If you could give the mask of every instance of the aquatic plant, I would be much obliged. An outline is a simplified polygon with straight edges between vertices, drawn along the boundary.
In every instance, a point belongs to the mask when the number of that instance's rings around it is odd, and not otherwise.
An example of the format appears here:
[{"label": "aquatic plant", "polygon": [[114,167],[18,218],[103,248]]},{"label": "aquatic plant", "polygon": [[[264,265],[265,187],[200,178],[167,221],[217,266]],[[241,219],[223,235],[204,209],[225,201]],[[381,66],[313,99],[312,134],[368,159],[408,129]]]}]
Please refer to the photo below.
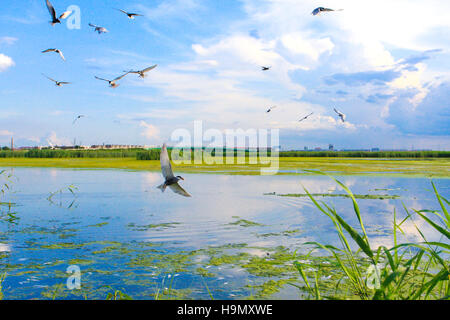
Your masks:
[{"label": "aquatic plant", "polygon": [[[70,203],[67,208],[67,209],[71,209],[74,205],[76,201],[76,191],[78,191],[78,187],[77,187],[74,185],[70,185],[66,188],[62,188],[54,192],[50,192],[50,194],[47,198],[48,201],[52,204],[62,207],[63,205],[61,198],[61,197],[65,190],[69,191],[73,196],[74,198]],[[60,195],[59,200],[59,202],[55,202],[53,199],[55,195],[59,195],[58,194]]]},{"label": "aquatic plant", "polygon": [[6,272],[2,274],[0,274],[0,300],[3,300],[3,284],[4,280],[6,277]]},{"label": "aquatic plant", "polygon": [[106,295],[106,300],[132,300],[132,298],[127,294],[122,291],[113,289],[111,286],[104,286],[111,290],[111,292],[108,292],[107,297]]},{"label": "aquatic plant", "polygon": [[[310,298],[321,299],[364,299],[387,300],[450,299],[449,259],[450,247],[448,243],[450,236],[450,215],[447,208],[449,201],[439,194],[433,182],[432,186],[441,211],[423,210],[413,210],[417,218],[429,225],[442,236],[440,241],[428,241],[424,234],[413,220],[413,214],[404,206],[406,216],[402,221],[397,221],[397,215],[394,211],[393,232],[394,246],[389,249],[384,246],[380,246],[376,249],[371,247],[359,207],[353,194],[346,186],[339,181],[331,177],[337,184],[343,188],[352,200],[353,210],[359,223],[357,229],[352,226],[337,213],[335,209],[323,202],[319,202],[304,188],[310,199],[318,209],[332,220],[341,244],[341,248],[316,242],[309,242],[305,245],[313,245],[315,249],[320,249],[329,253],[328,264],[335,266],[333,273],[323,272],[323,266],[313,262],[296,261],[294,264],[303,280],[304,286],[296,286],[301,290],[308,293]],[[404,233],[401,226],[408,220],[412,222],[423,240],[419,243],[398,243],[399,233]],[[352,249],[351,241],[356,244],[357,250]],[[327,175],[320,172],[315,172],[322,175]],[[427,216],[433,215],[434,219]]]},{"label": "aquatic plant", "polygon": [[[5,170],[0,170],[0,221],[5,221],[11,223],[17,223],[18,218],[17,216],[17,212],[12,211],[12,209],[16,204],[9,201],[4,200],[8,191],[11,192],[11,186],[13,182],[13,177],[12,173]],[[7,208],[4,210],[5,206]]]}]

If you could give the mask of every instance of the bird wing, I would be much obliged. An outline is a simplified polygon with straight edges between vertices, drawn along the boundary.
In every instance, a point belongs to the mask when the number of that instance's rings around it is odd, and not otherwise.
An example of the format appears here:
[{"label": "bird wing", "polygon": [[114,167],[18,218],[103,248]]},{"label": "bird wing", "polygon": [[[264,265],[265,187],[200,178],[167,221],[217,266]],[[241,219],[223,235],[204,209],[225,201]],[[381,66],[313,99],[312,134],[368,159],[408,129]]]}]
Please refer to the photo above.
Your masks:
[{"label": "bird wing", "polygon": [[339,116],[341,114],[338,110],[337,111],[335,107],[334,110]]},{"label": "bird wing", "polygon": [[126,73],[114,79],[113,81],[117,81],[121,79],[127,75],[128,75],[128,72],[126,72]]},{"label": "bird wing", "polygon": [[163,176],[166,180],[169,179],[174,178],[174,176],[171,165],[168,153],[166,144],[164,144],[161,149],[160,159],[161,165],[161,169]]},{"label": "bird wing", "polygon": [[69,82],[58,82],[61,84],[72,84]]},{"label": "bird wing", "polygon": [[44,74],[41,74],[50,80],[56,83],[57,81],[49,77]]},{"label": "bird wing", "polygon": [[63,13],[62,13],[59,18],[60,19],[65,19],[73,12],[71,11],[67,11]]},{"label": "bird wing", "polygon": [[41,52],[43,53],[54,52],[57,50],[55,49],[47,49],[43,51]]},{"label": "bird wing", "polygon": [[129,13],[129,15],[134,16],[144,16],[141,14],[133,13]]},{"label": "bird wing", "polygon": [[46,0],[46,4],[49,12],[52,17],[53,20],[56,20],[56,12],[54,8],[50,2],[49,0]]},{"label": "bird wing", "polygon": [[153,66],[147,68],[141,71],[144,73],[149,71],[157,67],[157,65],[153,65]]},{"label": "bird wing", "polygon": [[66,60],[62,52],[63,51],[58,50],[57,52],[58,52],[61,58],[65,61],[66,61]]},{"label": "bird wing", "polygon": [[128,12],[125,11],[121,9],[115,9],[122,12],[123,13],[128,15]]},{"label": "bird wing", "polygon": [[314,9],[311,13],[312,15],[316,15],[320,13],[320,10],[321,9],[318,8]]},{"label": "bird wing", "polygon": [[173,191],[173,192],[186,197],[191,197],[191,195],[187,192],[177,183],[167,186]]},{"label": "bird wing", "polygon": [[96,28],[98,28],[98,26],[94,25],[91,23],[89,23],[89,26]]},{"label": "bird wing", "polygon": [[326,8],[321,8],[321,11],[336,11],[334,9]]},{"label": "bird wing", "polygon": [[110,80],[105,79],[97,77],[96,75],[95,77],[96,79],[101,80],[108,82],[110,82]]}]

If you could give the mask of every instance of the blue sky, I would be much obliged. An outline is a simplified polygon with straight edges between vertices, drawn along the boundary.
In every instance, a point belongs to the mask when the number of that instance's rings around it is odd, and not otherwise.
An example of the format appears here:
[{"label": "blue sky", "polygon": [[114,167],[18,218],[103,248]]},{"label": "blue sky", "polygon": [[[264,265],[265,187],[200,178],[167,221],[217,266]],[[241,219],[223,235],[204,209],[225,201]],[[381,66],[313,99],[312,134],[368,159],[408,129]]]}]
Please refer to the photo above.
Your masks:
[{"label": "blue sky", "polygon": [[[44,0],[23,0],[4,3],[0,16],[0,145],[7,145],[13,135],[17,145],[69,144],[75,139],[85,145],[108,143],[156,145],[169,140],[172,132],[179,128],[193,129],[193,121],[202,119],[204,128],[226,129],[279,128],[281,144],[284,149],[334,145],[338,148],[405,148],[450,149],[449,129],[450,111],[450,5],[449,1],[382,0],[378,1],[338,0],[322,2],[310,0],[186,0],[146,1],[52,0],[58,14],[73,4],[81,8],[81,30],[69,30],[65,23],[51,27]],[[142,69],[154,64],[159,64],[144,80],[130,74],[120,82],[120,87],[113,89],[93,77],[114,78],[127,69]],[[317,5],[345,10],[316,16],[309,14]],[[59,88],[43,77],[42,73],[61,81],[70,81],[74,84]],[[68,61],[63,61],[55,54],[40,54],[46,48],[60,48]],[[114,8],[140,13],[145,16],[132,21]],[[110,33],[98,35],[88,26],[90,22],[107,28]],[[333,111],[333,106],[347,115],[347,123],[340,123]],[[311,111],[315,115],[300,123],[296,121]],[[72,121],[79,114],[87,115],[73,126]],[[260,65],[272,65],[271,71],[261,72]],[[267,115],[264,110],[273,105],[279,107]]]}]

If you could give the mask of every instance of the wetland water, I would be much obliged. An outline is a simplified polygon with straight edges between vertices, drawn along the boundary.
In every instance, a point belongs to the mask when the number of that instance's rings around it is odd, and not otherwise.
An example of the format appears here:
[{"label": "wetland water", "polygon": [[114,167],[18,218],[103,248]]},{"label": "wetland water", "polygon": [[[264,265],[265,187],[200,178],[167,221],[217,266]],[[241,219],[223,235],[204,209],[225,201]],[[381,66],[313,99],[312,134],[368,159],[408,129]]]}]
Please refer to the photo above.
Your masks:
[{"label": "wetland water", "polygon": [[[113,170],[88,170],[25,168],[15,168],[12,189],[2,199],[16,203],[11,209],[17,219],[9,219],[3,214],[0,224],[0,274],[7,272],[2,291],[5,299],[47,299],[104,299],[111,290],[120,290],[135,299],[211,299],[266,298],[300,299],[299,290],[286,282],[299,283],[300,277],[292,266],[294,250],[299,254],[310,251],[302,244],[308,241],[339,245],[333,225],[306,197],[284,197],[277,194],[304,194],[302,184],[313,194],[345,194],[343,190],[330,178],[321,176],[254,176],[199,174],[181,174],[186,179],[180,184],[194,197],[184,198],[168,190],[163,194],[155,187],[163,181],[160,173]],[[372,247],[380,245],[392,246],[392,224],[394,208],[400,217],[404,217],[403,202],[408,209],[439,209],[428,178],[417,178],[344,176],[336,177],[358,195],[389,195],[388,199],[358,199]],[[356,226],[351,200],[343,197],[317,197],[336,208],[339,214]],[[81,290],[66,289],[67,269],[70,265],[78,265],[81,271]],[[442,195],[448,198],[450,194],[450,179],[435,179],[435,183]],[[409,241],[420,241],[413,224],[405,224],[403,229]],[[427,225],[421,225],[430,242],[436,236]],[[71,185],[75,186],[73,195],[67,188]],[[49,198],[50,194],[59,190],[64,191]],[[1,206],[2,212],[8,211],[7,206]]]}]

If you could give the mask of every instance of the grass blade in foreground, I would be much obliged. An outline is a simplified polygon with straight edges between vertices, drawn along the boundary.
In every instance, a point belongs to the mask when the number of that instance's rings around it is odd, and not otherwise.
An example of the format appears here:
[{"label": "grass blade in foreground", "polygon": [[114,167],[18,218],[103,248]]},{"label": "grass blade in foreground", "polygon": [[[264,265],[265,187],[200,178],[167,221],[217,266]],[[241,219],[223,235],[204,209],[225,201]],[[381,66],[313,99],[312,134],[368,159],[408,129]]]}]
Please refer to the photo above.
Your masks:
[{"label": "grass blade in foreground", "polygon": [[[373,250],[370,244],[359,207],[350,190],[341,182],[332,177],[331,178],[347,192],[352,200],[354,212],[359,222],[362,235],[331,207],[324,203],[319,204],[309,192],[305,189],[312,202],[319,210],[333,221],[338,236],[342,245],[342,249],[318,243],[308,243],[304,245],[314,245],[316,249],[328,252],[336,267],[330,275],[332,279],[331,284],[321,280],[318,271],[311,271],[309,275],[304,270],[320,270],[320,265],[303,264],[299,262],[294,263],[306,287],[298,287],[309,294],[311,298],[320,299],[364,299],[389,300],[448,299],[450,292],[450,278],[448,257],[450,253],[450,244],[440,241],[428,241],[424,238],[423,233],[413,221],[424,242],[418,243],[398,243],[397,231],[403,232],[400,225],[412,217],[405,207],[407,217],[398,224],[395,211],[393,229],[394,247],[390,249],[381,246]],[[434,191],[442,211],[437,217],[445,217],[436,221],[424,215],[424,210],[418,211],[414,210],[419,218],[439,234],[441,239],[448,239],[450,222],[447,207],[448,201],[439,194],[433,182]],[[357,246],[358,250],[352,250],[350,244],[351,239]],[[321,172],[315,172],[322,175],[328,175]]]}]

